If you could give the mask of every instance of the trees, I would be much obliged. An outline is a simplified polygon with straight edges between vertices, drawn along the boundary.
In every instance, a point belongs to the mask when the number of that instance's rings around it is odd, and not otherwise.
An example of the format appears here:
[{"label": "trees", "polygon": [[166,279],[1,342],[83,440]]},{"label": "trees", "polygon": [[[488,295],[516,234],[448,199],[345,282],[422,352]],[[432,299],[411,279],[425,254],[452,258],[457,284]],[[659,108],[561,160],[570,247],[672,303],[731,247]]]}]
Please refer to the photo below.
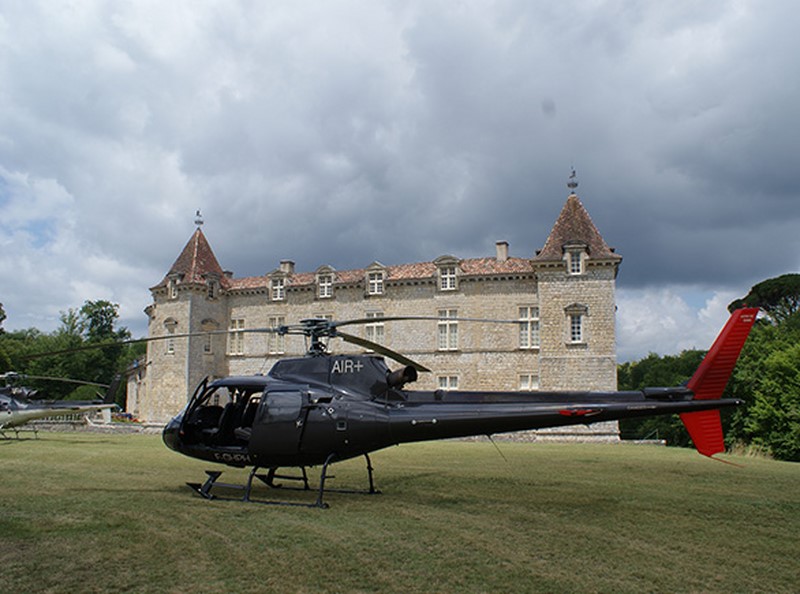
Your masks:
[{"label": "trees", "polygon": [[771,278],[754,285],[746,296],[729,304],[728,309],[732,311],[746,305],[752,307],[758,307],[765,311],[777,324],[785,321],[800,309],[800,274],[786,274],[778,277]]},{"label": "trees", "polygon": [[[32,375],[75,379],[106,384],[110,384],[114,376],[123,371],[131,360],[141,354],[144,347],[119,344],[111,347],[29,358],[33,354],[59,351],[96,344],[117,343],[130,339],[130,332],[125,328],[115,328],[118,317],[118,305],[102,300],[85,302],[80,309],[71,309],[61,313],[59,329],[47,335],[35,329],[10,332],[0,335],[0,372],[4,364],[1,353],[6,352],[6,370],[13,370]],[[51,381],[42,381],[36,386],[50,398],[86,399],[93,397],[96,389],[86,387],[75,389],[74,385]],[[116,396],[124,405],[124,390]]]},{"label": "trees", "polygon": [[[688,350],[674,356],[659,356],[653,353],[638,362],[624,363],[618,366],[618,384],[620,390],[638,390],[648,387],[664,387],[680,385],[689,379],[696,369],[706,352],[697,350]],[[622,439],[665,439],[669,445],[687,446],[691,443],[680,419],[676,416],[660,416],[651,418],[625,419],[619,422]]]},{"label": "trees", "polygon": [[758,446],[769,451],[775,457],[783,460],[800,461],[800,312],[796,312],[780,323],[771,323],[763,321],[755,326],[741,356],[727,389],[729,395],[743,400],[745,404],[733,413],[727,435],[730,443],[736,442]]},{"label": "trees", "polygon": [[[773,301],[773,309],[769,319],[759,320],[753,328],[740,356],[724,396],[741,399],[745,404],[731,411],[723,411],[722,419],[728,445],[758,446],[780,460],[800,461],[800,311],[791,311],[790,302],[782,297]],[[619,389],[640,389],[646,386],[677,385],[692,376],[704,353],[700,351],[686,351],[680,355],[662,357],[652,354],[643,360],[618,366]],[[689,445],[688,437],[677,417],[658,417],[653,419],[620,421],[620,426],[623,437],[640,439],[652,436],[666,439],[670,445]],[[785,289],[791,283],[781,283]]]}]

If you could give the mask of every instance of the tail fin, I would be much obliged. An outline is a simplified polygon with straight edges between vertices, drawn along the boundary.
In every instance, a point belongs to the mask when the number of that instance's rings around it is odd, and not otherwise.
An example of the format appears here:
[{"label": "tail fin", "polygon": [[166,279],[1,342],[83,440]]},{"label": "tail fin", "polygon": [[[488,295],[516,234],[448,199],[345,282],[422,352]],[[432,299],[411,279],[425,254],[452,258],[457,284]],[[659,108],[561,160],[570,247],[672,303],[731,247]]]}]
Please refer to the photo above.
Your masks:
[{"label": "tail fin", "polygon": [[107,390],[105,397],[103,398],[103,402],[107,404],[115,404],[115,396],[121,382],[122,376],[121,374],[116,374],[113,379]]},{"label": "tail fin", "polygon": [[[720,399],[735,366],[742,348],[757,317],[758,308],[745,308],[734,311],[704,359],[686,386],[695,393],[695,400]],[[698,452],[709,457],[725,450],[719,409],[680,414],[680,416]]]}]

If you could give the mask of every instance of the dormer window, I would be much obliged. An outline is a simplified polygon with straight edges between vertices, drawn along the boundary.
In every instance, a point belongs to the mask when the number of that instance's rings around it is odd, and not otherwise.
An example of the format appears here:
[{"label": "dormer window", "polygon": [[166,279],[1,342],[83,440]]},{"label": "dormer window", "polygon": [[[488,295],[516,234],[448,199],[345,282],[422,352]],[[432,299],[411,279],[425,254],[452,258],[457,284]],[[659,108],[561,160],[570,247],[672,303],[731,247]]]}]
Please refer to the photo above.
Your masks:
[{"label": "dormer window", "polygon": [[271,281],[271,295],[273,301],[283,301],[285,298],[285,278],[272,278]]},{"label": "dormer window", "polygon": [[438,281],[438,287],[440,291],[454,291],[458,289],[459,260],[453,256],[447,255],[443,255],[436,259],[434,263],[437,269]]},{"label": "dormer window", "polygon": [[367,282],[368,280],[368,295],[381,295],[384,291],[384,271],[373,271],[368,273]]},{"label": "dormer window", "polygon": [[574,242],[564,246],[564,258],[566,265],[566,270],[569,275],[581,275],[585,273],[586,260],[588,253],[586,244],[579,242]]},{"label": "dormer window", "polygon": [[330,274],[320,274],[318,277],[318,294],[319,298],[329,298],[333,297],[333,276]]},{"label": "dormer window", "polygon": [[449,291],[456,290],[457,286],[457,274],[455,266],[444,266],[439,269],[440,285],[440,289],[443,291]]},{"label": "dormer window", "polygon": [[582,256],[581,252],[575,251],[569,251],[569,273],[575,275],[581,274],[583,270],[582,265]]}]

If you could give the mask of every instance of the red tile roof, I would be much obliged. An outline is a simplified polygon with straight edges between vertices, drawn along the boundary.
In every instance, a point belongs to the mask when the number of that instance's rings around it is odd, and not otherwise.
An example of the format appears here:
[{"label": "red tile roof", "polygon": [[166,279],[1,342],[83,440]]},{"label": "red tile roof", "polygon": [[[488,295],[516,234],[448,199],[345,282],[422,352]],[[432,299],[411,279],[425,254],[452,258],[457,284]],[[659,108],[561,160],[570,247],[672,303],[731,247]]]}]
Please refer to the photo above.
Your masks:
[{"label": "red tile roof", "polygon": [[[532,259],[510,257],[504,260],[490,257],[457,260],[462,278],[533,273],[537,262],[562,260],[564,246],[574,242],[588,245],[589,259],[601,259],[622,260],[604,241],[578,197],[572,193],[568,198],[542,250]],[[180,275],[182,283],[204,283],[208,274],[218,275],[222,287],[229,290],[261,290],[269,287],[272,274],[234,279],[225,275],[202,231],[198,228],[164,278],[154,289],[165,286],[172,275]],[[386,282],[396,282],[434,279],[438,270],[435,261],[384,266]],[[372,266],[365,268],[332,272],[335,284],[340,286],[363,282]],[[312,286],[316,283],[317,273],[313,272],[286,273],[285,287],[299,287]]]},{"label": "red tile roof", "polygon": [[153,288],[158,288],[166,285],[170,277],[178,275],[182,284],[199,283],[205,283],[208,275],[216,275],[222,287],[229,288],[231,279],[227,279],[210,246],[202,231],[198,228],[188,242],[162,281]]},{"label": "red tile roof", "polygon": [[564,246],[572,243],[587,244],[589,259],[622,259],[606,243],[595,226],[590,216],[576,195],[572,194],[568,198],[543,248],[535,257],[533,261],[562,261]]},{"label": "red tile roof", "polygon": [[[489,275],[518,274],[533,273],[533,267],[530,260],[521,258],[509,258],[503,262],[491,257],[459,260],[459,265],[462,277],[477,277]],[[386,282],[397,282],[413,280],[426,280],[436,278],[437,267],[432,261],[388,266],[384,267]],[[251,290],[269,287],[270,275],[230,279],[228,288],[232,290]],[[363,282],[367,274],[368,268],[332,272],[335,284],[344,285]],[[286,275],[286,287],[297,287],[315,285],[317,274],[305,272]]]}]

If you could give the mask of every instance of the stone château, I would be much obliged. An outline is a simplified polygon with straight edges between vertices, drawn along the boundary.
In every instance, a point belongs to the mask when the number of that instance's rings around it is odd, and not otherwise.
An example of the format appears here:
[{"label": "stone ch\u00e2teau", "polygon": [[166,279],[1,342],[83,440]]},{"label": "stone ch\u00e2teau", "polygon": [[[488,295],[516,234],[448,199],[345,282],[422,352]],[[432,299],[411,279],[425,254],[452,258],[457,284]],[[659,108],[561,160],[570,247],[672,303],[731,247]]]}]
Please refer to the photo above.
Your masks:
[{"label": "stone ch\u00e2teau", "polygon": [[[223,270],[199,225],[163,279],[151,289],[153,303],[144,310],[149,318],[149,337],[163,337],[148,344],[146,361],[128,381],[128,411],[149,422],[165,422],[180,410],[202,378],[266,372],[281,357],[305,354],[304,337],[244,332],[253,329],[296,323],[305,318],[353,319],[376,318],[374,323],[348,327],[348,331],[407,355],[433,371],[421,374],[413,388],[479,390],[615,390],[616,384],[615,319],[615,281],[622,258],[607,245],[574,191],[568,198],[543,247],[529,257],[512,257],[507,242],[497,241],[494,256],[463,259],[446,254],[431,261],[387,266],[375,261],[361,269],[339,270],[325,263],[312,272],[297,272],[292,261],[283,259],[277,268],[262,276],[238,278]],[[617,438],[617,423],[557,430],[597,438]],[[519,319],[520,325],[459,321],[452,318]],[[391,322],[379,321],[383,316],[432,316],[435,320]],[[334,338],[330,347],[337,352],[359,352],[354,346]],[[209,332],[185,338],[181,334]]]}]

